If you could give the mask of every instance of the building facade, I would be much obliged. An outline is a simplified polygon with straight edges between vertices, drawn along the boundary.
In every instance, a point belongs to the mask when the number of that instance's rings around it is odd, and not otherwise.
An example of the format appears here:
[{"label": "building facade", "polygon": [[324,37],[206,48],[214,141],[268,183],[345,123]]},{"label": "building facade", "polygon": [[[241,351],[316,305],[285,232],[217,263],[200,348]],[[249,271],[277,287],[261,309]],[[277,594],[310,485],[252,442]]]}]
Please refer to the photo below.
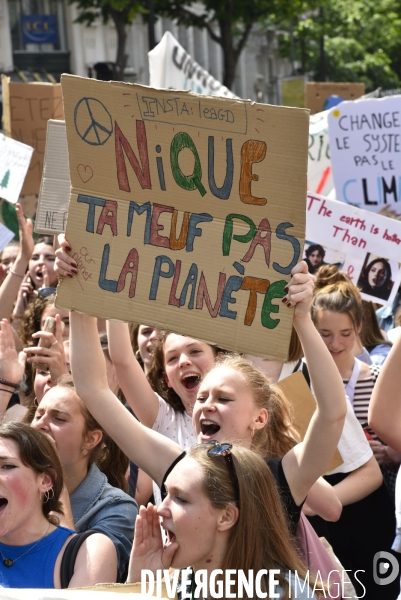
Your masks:
[{"label": "building facade", "polygon": [[[105,24],[100,20],[88,27],[74,22],[78,15],[76,5],[70,5],[64,0],[0,0],[0,72],[10,72],[14,69],[46,79],[48,73],[53,74],[56,80],[63,71],[86,77],[91,75],[94,64],[101,62],[114,62],[117,49],[117,38],[115,28],[112,22]],[[264,31],[255,27],[239,60],[236,79],[232,91],[240,97],[277,105],[277,79],[290,76],[292,69],[289,61],[278,56],[278,36],[275,30]],[[218,80],[223,81],[222,51],[219,45],[212,41],[206,30],[182,27],[167,18],[158,18],[155,27],[156,41],[160,40],[164,32],[169,30],[192,57]],[[148,28],[140,16],[128,27],[126,80],[149,85],[148,53]]]}]

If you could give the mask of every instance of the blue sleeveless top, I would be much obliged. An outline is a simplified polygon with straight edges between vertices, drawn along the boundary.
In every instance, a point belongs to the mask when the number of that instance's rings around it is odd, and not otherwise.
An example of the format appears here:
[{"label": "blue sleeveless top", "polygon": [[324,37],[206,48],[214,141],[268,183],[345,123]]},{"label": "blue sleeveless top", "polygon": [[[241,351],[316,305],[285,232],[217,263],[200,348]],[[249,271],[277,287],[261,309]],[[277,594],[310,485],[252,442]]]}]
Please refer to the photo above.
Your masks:
[{"label": "blue sleeveless top", "polygon": [[[67,538],[76,532],[72,530],[59,526],[53,532],[46,536],[35,546],[36,542],[22,546],[11,546],[0,543],[0,550],[3,556],[0,555],[0,586],[7,588],[54,588],[54,571],[55,563],[59,553]],[[5,566],[3,561],[5,558],[17,561],[10,567]],[[26,552],[25,556],[22,555]]]}]

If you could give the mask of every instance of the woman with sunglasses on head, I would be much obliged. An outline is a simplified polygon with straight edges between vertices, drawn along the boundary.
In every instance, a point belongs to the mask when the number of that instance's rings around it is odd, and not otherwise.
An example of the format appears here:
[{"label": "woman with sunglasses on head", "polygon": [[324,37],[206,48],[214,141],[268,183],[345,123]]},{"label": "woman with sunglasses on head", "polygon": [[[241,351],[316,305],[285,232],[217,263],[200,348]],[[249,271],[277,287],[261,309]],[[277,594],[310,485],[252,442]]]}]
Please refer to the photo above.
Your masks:
[{"label": "woman with sunglasses on head", "polygon": [[[61,588],[61,574],[63,553],[76,531],[59,526],[55,513],[61,510],[59,498],[63,487],[63,477],[62,470],[55,448],[47,436],[23,423],[9,423],[0,426],[0,586],[7,588]],[[112,543],[104,534],[96,533],[87,538],[80,547],[76,559],[72,578],[67,587],[78,587],[116,581],[117,569],[116,553]]]},{"label": "woman with sunglasses on head", "polygon": [[[340,435],[345,414],[345,398],[340,378],[324,345],[310,320],[309,307],[312,295],[312,282],[303,262],[293,270],[287,302],[296,306],[294,323],[305,347],[305,353],[309,362],[315,363],[311,368],[311,374],[317,396],[319,408],[314,417],[304,442],[289,451],[279,466],[283,466],[284,477],[299,515],[300,508],[311,486],[324,471],[333,454]],[[72,312],[71,318],[75,325],[72,339],[73,351],[72,365],[75,381],[80,394],[98,420],[102,422],[124,451],[160,485],[166,471],[179,453],[179,449],[167,439],[155,437],[155,432],[141,428],[135,420],[126,418],[126,413],[117,406],[113,397],[104,387],[104,377],[100,378],[101,367],[98,354],[95,350],[95,320]],[[226,408],[220,410],[219,402],[213,400],[213,411],[217,408],[221,414],[215,439],[239,439],[246,447],[252,447],[252,440],[258,430],[265,428],[267,420],[267,409],[256,404],[243,379],[235,371],[227,375],[234,381],[233,398],[220,404]],[[201,434],[200,411],[194,410],[194,423],[197,433]],[[242,396],[246,406],[246,418],[239,417]],[[209,374],[202,383],[198,394],[209,379]],[[113,422],[107,416],[113,411]],[[90,353],[92,357],[89,365],[87,357]],[[217,384],[211,379],[214,389]]]},{"label": "woman with sunglasses on head", "polygon": [[[168,332],[162,334],[153,351],[153,364],[148,375],[154,389],[158,394],[154,394],[131,352],[127,325],[110,321],[108,327],[110,353],[127,400],[141,422],[176,441],[185,449],[194,444],[196,439],[192,427],[191,417],[202,376],[213,367],[219,349],[195,339]],[[57,252],[57,271],[62,276],[68,274],[72,277],[70,256],[66,252],[67,244],[63,235],[59,239],[61,247]],[[319,467],[318,462],[317,470],[311,469],[313,476],[309,479],[309,470],[304,478],[303,468],[298,471],[295,479],[306,483],[300,485],[301,495],[305,488],[309,491],[321,473],[316,477]],[[304,277],[298,289],[304,291],[303,287],[311,292],[314,280],[306,275],[306,265],[302,263],[303,267],[295,267],[296,277]],[[316,489],[314,496],[317,500],[310,499],[317,510],[325,507],[319,496],[323,492]],[[295,502],[298,507],[298,494],[294,488]],[[157,488],[154,488],[156,500],[160,501]],[[316,340],[310,344],[306,336],[305,341],[312,347]],[[265,455],[269,455],[269,449],[264,448]],[[261,426],[266,426],[266,418]]]},{"label": "woman with sunglasses on head", "polygon": [[[252,569],[251,579],[257,578],[261,571],[265,570],[260,582],[260,591],[270,597],[307,599],[323,595],[321,582],[316,586],[320,593],[314,594],[304,580],[307,576],[310,587],[314,586],[314,578],[307,573],[294,548],[271,473],[262,459],[255,452],[227,443],[210,443],[192,447],[185,457],[169,473],[166,480],[167,496],[158,509],[149,504],[147,508],[141,507],[136,529],[127,582],[140,582],[142,569],[150,569],[153,573],[160,569],[193,567],[186,595],[194,598],[198,571],[206,572],[207,590],[214,570],[221,569],[223,581],[226,571],[231,570],[235,597],[257,597],[257,588],[252,595],[238,593],[238,571],[243,571],[247,579]],[[159,520],[168,537],[167,543],[163,545]],[[182,588],[179,597],[184,596]],[[223,598],[228,593],[225,588]],[[295,572],[300,581],[296,581]]]}]

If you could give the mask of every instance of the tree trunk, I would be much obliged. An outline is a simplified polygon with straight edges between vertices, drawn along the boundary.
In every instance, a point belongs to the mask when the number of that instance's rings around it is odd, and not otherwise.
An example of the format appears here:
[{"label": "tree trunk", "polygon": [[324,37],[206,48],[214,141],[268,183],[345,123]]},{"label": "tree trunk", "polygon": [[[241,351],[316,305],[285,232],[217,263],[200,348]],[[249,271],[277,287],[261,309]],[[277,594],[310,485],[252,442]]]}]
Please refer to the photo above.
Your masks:
[{"label": "tree trunk", "polygon": [[125,12],[120,12],[112,10],[111,15],[116,27],[117,37],[117,50],[115,76],[117,81],[124,81],[124,73],[127,59],[126,50],[126,43],[127,39],[126,24],[127,14],[126,16]]},{"label": "tree trunk", "polygon": [[253,23],[248,23],[236,45],[234,45],[233,29],[234,25],[228,17],[226,20],[219,20],[221,44],[223,51],[224,71],[223,84],[229,89],[231,89],[234,83],[238,60],[247,41],[252,28]]},{"label": "tree trunk", "polygon": [[238,56],[235,51],[232,30],[233,25],[228,14],[226,20],[220,20],[219,22],[221,42],[223,53],[224,72],[223,79],[223,83],[228,89],[232,88],[234,82],[237,63],[238,61]]}]

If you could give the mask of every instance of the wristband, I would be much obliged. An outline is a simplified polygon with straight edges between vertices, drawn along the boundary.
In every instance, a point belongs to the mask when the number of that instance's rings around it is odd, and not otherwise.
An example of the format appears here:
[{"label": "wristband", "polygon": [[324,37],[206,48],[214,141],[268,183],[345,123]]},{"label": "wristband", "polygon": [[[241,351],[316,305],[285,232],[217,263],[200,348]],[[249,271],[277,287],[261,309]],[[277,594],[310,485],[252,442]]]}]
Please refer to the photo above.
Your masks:
[{"label": "wristband", "polygon": [[11,274],[20,278],[24,278],[24,275],[21,275],[17,273],[12,269],[10,267],[9,271]]},{"label": "wristband", "polygon": [[20,385],[12,382],[10,382],[0,377],[0,384],[1,384],[14,388],[15,390],[19,389]]}]

